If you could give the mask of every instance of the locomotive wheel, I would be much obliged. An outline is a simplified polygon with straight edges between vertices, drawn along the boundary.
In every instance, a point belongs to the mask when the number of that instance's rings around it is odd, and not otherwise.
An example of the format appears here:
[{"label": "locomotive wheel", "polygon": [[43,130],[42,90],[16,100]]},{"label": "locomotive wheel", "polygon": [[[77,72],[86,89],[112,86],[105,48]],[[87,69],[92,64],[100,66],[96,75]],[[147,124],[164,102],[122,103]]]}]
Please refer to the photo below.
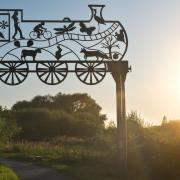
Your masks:
[{"label": "locomotive wheel", "polygon": [[36,68],[36,72],[40,80],[46,84],[51,85],[56,85],[60,83],[65,79],[67,75],[68,69],[67,63],[55,62],[44,62],[40,63],[37,63]]},{"label": "locomotive wheel", "polygon": [[26,78],[28,74],[29,68],[27,63],[25,62],[20,61],[22,62],[13,61],[15,62],[7,62],[7,61],[5,62],[1,61],[0,66],[0,80],[6,84],[9,85],[17,85],[23,82]]},{"label": "locomotive wheel", "polygon": [[80,81],[88,85],[94,85],[100,82],[104,79],[105,75],[106,75],[107,67],[106,63],[102,62],[84,62],[80,63],[76,63],[75,70],[77,76]]}]

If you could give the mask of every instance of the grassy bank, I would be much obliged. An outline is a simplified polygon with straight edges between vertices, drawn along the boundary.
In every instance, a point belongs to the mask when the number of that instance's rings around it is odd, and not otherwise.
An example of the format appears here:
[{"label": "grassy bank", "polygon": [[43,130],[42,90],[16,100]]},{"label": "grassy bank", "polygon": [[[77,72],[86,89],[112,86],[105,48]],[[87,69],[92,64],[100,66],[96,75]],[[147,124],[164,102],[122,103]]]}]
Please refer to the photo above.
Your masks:
[{"label": "grassy bank", "polygon": [[[0,148],[0,156],[8,158],[14,158],[18,160],[32,161],[50,167],[54,168],[71,176],[76,180],[120,180],[120,168],[118,168],[118,159],[119,155],[117,152],[117,147],[115,142],[115,138],[110,138],[107,133],[103,138],[95,139],[83,139],[72,137],[63,137],[48,139],[48,141],[31,142],[25,141],[27,142],[15,143],[9,144]],[[180,122],[171,122],[158,126],[147,127],[143,128],[138,126],[134,129],[129,124],[129,130],[132,134],[128,133],[128,180],[135,180],[179,180],[180,178]]]},{"label": "grassy bank", "polygon": [[18,178],[14,172],[9,168],[8,167],[1,164],[0,165],[0,180],[18,180]]},{"label": "grassy bank", "polygon": [[[116,151],[112,144],[108,146],[98,144],[98,146],[91,143],[87,143],[80,140],[71,141],[67,142],[32,142],[16,143],[10,144],[1,148],[0,153],[1,157],[17,159],[17,160],[32,161],[36,163],[56,169],[70,176],[75,180],[120,180],[120,170],[118,167],[118,155]],[[128,180],[157,180],[161,179],[166,180],[176,180],[180,179],[180,174],[179,170],[180,166],[180,143],[172,140],[168,143],[165,137],[166,143],[162,140],[162,136],[160,142],[156,137],[156,141],[149,142],[150,140],[144,142],[140,144],[138,143],[129,145],[128,152]]]},{"label": "grassy bank", "polygon": [[71,140],[71,142],[66,144],[62,143],[55,144],[46,142],[42,142],[34,143],[35,142],[18,143],[11,145],[6,146],[6,148],[1,149],[1,156],[8,158],[12,158],[20,160],[31,161],[56,169],[67,174],[72,177],[76,180],[115,180],[119,180],[119,173],[116,167],[115,158],[112,158],[112,154],[110,152],[107,148],[99,147],[101,148],[96,148],[78,140],[74,144]]}]

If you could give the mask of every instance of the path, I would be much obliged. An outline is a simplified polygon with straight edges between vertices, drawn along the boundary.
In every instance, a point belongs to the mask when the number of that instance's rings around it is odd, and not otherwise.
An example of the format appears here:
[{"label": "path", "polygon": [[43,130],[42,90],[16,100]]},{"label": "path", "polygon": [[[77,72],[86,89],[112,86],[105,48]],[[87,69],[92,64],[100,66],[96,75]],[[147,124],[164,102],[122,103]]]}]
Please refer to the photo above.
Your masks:
[{"label": "path", "polygon": [[13,169],[20,178],[20,180],[72,180],[72,179],[59,172],[46,167],[44,167],[27,162],[21,162],[13,160],[1,159],[0,158],[0,162],[6,165],[7,165]]}]

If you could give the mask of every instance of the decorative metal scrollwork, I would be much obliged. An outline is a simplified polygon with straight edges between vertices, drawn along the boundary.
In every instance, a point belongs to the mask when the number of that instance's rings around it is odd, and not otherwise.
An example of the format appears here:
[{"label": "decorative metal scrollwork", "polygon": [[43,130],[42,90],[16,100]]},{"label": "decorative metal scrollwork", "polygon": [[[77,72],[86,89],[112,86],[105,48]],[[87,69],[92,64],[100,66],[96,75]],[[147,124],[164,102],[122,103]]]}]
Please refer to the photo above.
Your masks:
[{"label": "decorative metal scrollwork", "polygon": [[88,85],[95,85],[103,80],[107,72],[110,72],[109,65],[122,60],[127,50],[128,42],[126,31],[119,21],[106,21],[102,14],[104,5],[89,5],[91,12],[91,18],[88,20],[72,20],[68,17],[63,18],[63,20],[27,20],[23,19],[23,10],[19,9],[0,9],[0,80],[6,84],[11,85],[17,85],[23,82],[27,77],[29,73],[36,73],[39,79],[44,83],[50,85],[56,85],[64,81],[68,73],[75,73],[78,79],[82,82]]}]

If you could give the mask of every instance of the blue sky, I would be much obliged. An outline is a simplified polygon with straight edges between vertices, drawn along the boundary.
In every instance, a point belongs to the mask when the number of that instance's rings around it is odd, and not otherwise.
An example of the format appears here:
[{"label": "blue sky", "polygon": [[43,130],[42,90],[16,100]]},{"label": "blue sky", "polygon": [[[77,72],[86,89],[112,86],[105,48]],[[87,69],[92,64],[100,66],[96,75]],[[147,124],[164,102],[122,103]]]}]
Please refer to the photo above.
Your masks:
[{"label": "blue sky", "polygon": [[[33,0],[29,1],[21,0],[1,0],[1,8],[20,8],[24,9],[24,19],[61,19],[68,16],[72,19],[88,19],[90,15],[88,4],[106,4],[104,11],[104,18],[107,20],[120,20],[127,32],[129,40],[129,47],[125,57],[132,66],[133,71],[127,75],[126,86],[127,111],[136,110],[142,115],[146,121],[153,123],[160,123],[164,114],[170,119],[180,119],[180,113],[179,109],[180,105],[180,22],[180,1],[176,0],[171,1],[167,0],[138,0],[134,1],[122,0],[104,0],[100,1],[78,0],[65,0],[67,1],[55,0],[48,1],[40,0]],[[34,75],[29,75],[28,79],[23,84],[16,87],[10,87],[0,82],[0,104],[9,107],[18,100],[29,99],[36,95],[55,94],[59,92],[67,93],[84,92],[89,93],[103,108],[102,112],[107,114],[110,119],[115,120],[116,115],[115,94],[115,84],[111,75],[107,75],[103,82],[95,86],[89,86],[82,84],[73,74],[68,76],[66,80],[61,84],[55,87],[45,85]]]}]

